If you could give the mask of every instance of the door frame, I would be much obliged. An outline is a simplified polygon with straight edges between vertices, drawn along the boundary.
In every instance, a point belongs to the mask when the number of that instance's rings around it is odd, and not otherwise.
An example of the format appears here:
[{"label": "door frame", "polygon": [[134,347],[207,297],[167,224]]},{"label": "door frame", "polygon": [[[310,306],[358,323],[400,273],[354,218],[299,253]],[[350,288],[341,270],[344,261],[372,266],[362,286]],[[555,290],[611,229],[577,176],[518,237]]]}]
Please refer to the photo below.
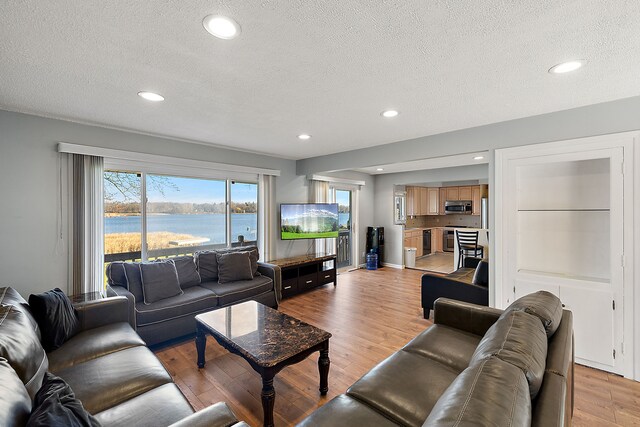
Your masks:
[{"label": "door frame", "polygon": [[[494,295],[493,303],[496,307],[504,308],[508,290],[511,286],[508,282],[510,277],[509,270],[512,266],[514,250],[508,231],[513,221],[513,210],[515,201],[511,196],[510,167],[514,161],[548,155],[559,155],[614,148],[623,148],[623,160],[621,166],[623,173],[623,234],[622,251],[623,255],[622,290],[623,294],[616,302],[616,308],[622,308],[622,341],[619,352],[622,356],[621,371],[625,377],[640,380],[640,327],[636,327],[634,320],[640,318],[640,286],[635,290],[635,266],[640,264],[640,250],[635,250],[636,241],[640,244],[640,227],[634,225],[640,223],[640,197],[635,197],[640,188],[640,173],[635,171],[635,164],[640,165],[640,150],[635,149],[635,144],[640,142],[640,132],[635,131],[607,135],[574,139],[495,150],[495,180],[493,196],[494,228],[494,236],[491,251],[494,255],[495,275],[489,286]],[[627,239],[623,236],[635,236]]]},{"label": "door frame", "polygon": [[[329,191],[332,202],[337,203],[336,196],[336,190],[345,191],[351,191],[351,216],[350,220],[351,234],[351,252],[350,254],[351,264],[347,266],[341,267],[341,270],[354,268],[358,268],[360,265],[360,261],[358,257],[359,245],[359,235],[357,226],[358,212],[359,186],[341,183],[330,182],[329,185]],[[336,253],[338,246],[338,242],[336,242]]]}]

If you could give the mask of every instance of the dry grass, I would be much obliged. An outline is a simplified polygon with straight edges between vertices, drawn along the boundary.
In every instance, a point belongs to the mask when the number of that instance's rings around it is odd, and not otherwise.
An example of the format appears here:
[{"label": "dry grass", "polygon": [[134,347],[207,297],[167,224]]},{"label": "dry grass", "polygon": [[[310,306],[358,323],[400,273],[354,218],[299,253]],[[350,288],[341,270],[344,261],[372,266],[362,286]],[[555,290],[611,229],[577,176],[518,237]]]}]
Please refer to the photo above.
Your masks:
[{"label": "dry grass", "polygon": [[[112,233],[110,234],[105,234],[105,254],[119,253],[141,251],[141,233]],[[162,249],[172,247],[167,242],[174,240],[183,240],[196,238],[195,236],[187,234],[181,234],[169,232],[152,232],[147,234],[147,240],[148,250]]]}]

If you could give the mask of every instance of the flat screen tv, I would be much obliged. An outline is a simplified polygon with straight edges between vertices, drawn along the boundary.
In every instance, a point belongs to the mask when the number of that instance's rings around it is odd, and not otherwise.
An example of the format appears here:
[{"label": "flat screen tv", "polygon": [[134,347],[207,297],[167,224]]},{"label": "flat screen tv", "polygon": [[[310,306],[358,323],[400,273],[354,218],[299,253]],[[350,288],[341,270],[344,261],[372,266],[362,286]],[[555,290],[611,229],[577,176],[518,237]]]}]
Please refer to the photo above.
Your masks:
[{"label": "flat screen tv", "polygon": [[281,240],[311,239],[322,238],[337,238],[339,226],[338,223],[338,204],[334,203],[306,203],[302,204],[281,204],[280,209]]}]

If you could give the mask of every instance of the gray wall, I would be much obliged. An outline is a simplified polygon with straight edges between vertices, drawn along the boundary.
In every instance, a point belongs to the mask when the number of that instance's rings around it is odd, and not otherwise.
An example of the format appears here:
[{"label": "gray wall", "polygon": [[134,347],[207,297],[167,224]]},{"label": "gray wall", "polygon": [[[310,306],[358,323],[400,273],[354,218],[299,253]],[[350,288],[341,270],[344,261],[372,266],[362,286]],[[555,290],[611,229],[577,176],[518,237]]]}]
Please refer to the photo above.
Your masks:
[{"label": "gray wall", "polygon": [[376,224],[385,227],[385,262],[390,264],[403,265],[403,226],[394,224],[393,215],[393,185],[403,185],[415,183],[426,183],[449,182],[472,180],[486,180],[488,176],[488,164],[475,165],[410,172],[379,175],[375,175],[374,218]]},{"label": "gray wall", "polygon": [[309,174],[371,166],[487,150],[607,134],[640,129],[640,96],[552,113],[435,135],[362,149],[297,161],[297,170],[299,174]]},{"label": "gray wall", "polygon": [[[280,169],[282,173],[276,180],[277,202],[306,202],[308,194],[305,178],[295,175],[295,161],[219,148],[139,134],[4,111],[0,111],[0,199],[2,203],[0,214],[0,286],[12,286],[18,289],[23,296],[57,287],[68,290],[68,218],[66,212],[66,194],[63,190],[63,214],[60,218],[59,155],[56,151],[57,142],[65,142],[168,156],[275,169]],[[278,240],[276,248],[278,258],[306,253],[307,242],[286,243]],[[58,236],[61,231],[63,236],[62,242]]]}]

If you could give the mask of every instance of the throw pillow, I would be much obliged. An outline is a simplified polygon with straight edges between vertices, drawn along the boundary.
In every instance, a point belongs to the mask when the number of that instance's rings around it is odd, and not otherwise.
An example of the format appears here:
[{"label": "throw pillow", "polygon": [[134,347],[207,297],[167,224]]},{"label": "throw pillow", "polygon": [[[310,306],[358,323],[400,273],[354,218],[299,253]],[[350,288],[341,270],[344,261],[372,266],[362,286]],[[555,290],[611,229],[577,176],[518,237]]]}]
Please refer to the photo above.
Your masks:
[{"label": "throw pillow", "polygon": [[71,302],[61,289],[57,288],[40,294],[31,294],[29,297],[29,304],[36,320],[41,331],[41,338],[44,349],[49,352],[58,348],[71,337],[76,334],[80,326],[76,311]]},{"label": "throw pillow", "polygon": [[194,257],[190,256],[183,256],[171,258],[175,264],[179,280],[180,287],[184,289],[201,284],[201,278],[196,267]]},{"label": "throw pillow", "polygon": [[227,253],[217,254],[218,272],[218,283],[222,284],[242,280],[249,280],[253,279],[253,271],[249,254],[249,252],[231,252]]},{"label": "throw pillow", "polygon": [[148,305],[163,299],[182,294],[183,292],[180,286],[177,272],[175,264],[172,259],[165,260],[147,263],[141,263],[139,266],[143,292],[144,304]]},{"label": "throw pillow", "polygon": [[215,251],[200,251],[195,253],[195,257],[197,268],[202,282],[213,281],[218,281],[218,272],[217,255]]},{"label": "throw pillow", "polygon": [[136,302],[140,302],[144,300],[142,288],[142,284],[139,267],[140,263],[136,262],[124,262],[124,270],[126,278],[127,285],[127,289],[132,293]]},{"label": "throw pillow", "polygon": [[125,263],[122,261],[113,261],[107,265],[106,272],[107,279],[109,285],[114,286],[120,286],[128,289],[127,277],[125,271]]},{"label": "throw pillow", "polygon": [[559,298],[547,291],[540,291],[526,295],[514,301],[511,305],[507,307],[505,311],[500,317],[505,317],[509,311],[523,311],[540,319],[545,329],[548,339],[554,334],[562,320],[562,304]]},{"label": "throw pillow", "polygon": [[80,427],[89,426],[100,426],[99,422],[90,414],[86,411],[81,402],[75,396],[69,385],[62,379],[47,372],[42,385],[35,397],[32,411],[29,419],[27,423],[27,427],[46,426],[76,426]]}]

